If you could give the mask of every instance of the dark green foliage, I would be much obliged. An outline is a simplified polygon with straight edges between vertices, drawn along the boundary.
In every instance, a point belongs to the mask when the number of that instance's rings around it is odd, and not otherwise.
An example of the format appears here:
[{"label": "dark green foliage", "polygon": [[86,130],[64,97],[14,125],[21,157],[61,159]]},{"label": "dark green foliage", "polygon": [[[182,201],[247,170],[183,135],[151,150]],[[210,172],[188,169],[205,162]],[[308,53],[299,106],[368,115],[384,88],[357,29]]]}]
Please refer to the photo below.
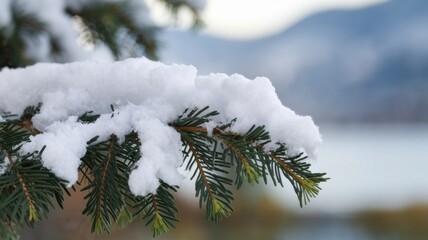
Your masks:
[{"label": "dark green foliage", "polygon": [[11,120],[4,122],[0,122],[0,149],[2,152],[2,154],[7,154],[12,155],[17,153],[21,145],[28,140],[31,133],[24,128],[22,122],[17,120]]},{"label": "dark green foliage", "polygon": [[168,7],[171,11],[173,16],[176,16],[179,10],[183,8],[186,8],[192,12],[193,16],[193,23],[194,28],[199,28],[203,27],[203,23],[199,15],[198,9],[194,8],[193,6],[188,4],[186,1],[180,0],[159,0],[159,1],[164,3],[166,7]]},{"label": "dark green foliage", "polygon": [[[221,159],[222,162],[217,170],[226,163],[230,163],[228,168],[235,167],[236,171],[235,185],[239,188],[244,182],[253,183],[259,183],[259,178],[263,177],[265,183],[269,182],[267,176],[271,176],[272,181],[275,185],[278,183],[283,186],[282,176],[285,176],[287,180],[291,183],[298,197],[301,207],[309,201],[311,197],[315,197],[320,191],[319,183],[327,181],[329,179],[324,177],[326,173],[312,173],[309,169],[311,165],[303,160],[307,158],[301,153],[290,157],[285,144],[278,143],[278,149],[267,151],[264,147],[270,140],[269,133],[265,131],[264,126],[253,126],[246,134],[240,135],[227,130],[232,125],[234,121],[214,128],[210,137],[203,124],[209,121],[211,117],[219,114],[215,111],[207,114],[203,114],[207,109],[207,107],[199,111],[195,110],[191,111],[185,116],[180,116],[172,125],[182,134],[184,145],[196,145],[199,151],[194,151],[205,159],[212,159],[212,164],[217,159]],[[190,139],[200,140],[196,144],[186,143],[188,136],[194,136]],[[189,161],[188,168],[192,167],[195,161]],[[184,153],[190,155],[189,150]],[[228,173],[225,171],[219,171],[223,173]],[[218,160],[214,165],[219,164]]]},{"label": "dark green foliage", "polygon": [[28,140],[30,132],[22,126],[17,120],[0,123],[0,157],[2,166],[4,173],[0,174],[0,236],[5,237],[1,239],[13,238],[19,228],[25,225],[30,226],[42,218],[46,217],[50,210],[56,204],[62,207],[63,197],[63,192],[68,193],[64,185],[64,181],[58,178],[51,172],[47,169],[43,167],[40,159],[43,149],[39,152],[23,155],[19,155],[19,150],[22,144]]},{"label": "dark green foliage", "polygon": [[234,182],[224,175],[227,175],[230,165],[228,162],[222,161],[221,157],[218,153],[216,147],[211,148],[209,144],[211,139],[199,133],[187,133],[183,131],[181,133],[184,145],[184,149],[183,151],[187,159],[187,163],[186,170],[194,171],[192,179],[196,177],[195,184],[196,196],[200,199],[199,204],[201,208],[204,202],[206,205],[206,213],[208,218],[216,222],[222,219],[221,218],[229,216],[233,210],[231,207],[231,203],[233,199],[232,192],[226,187]]},{"label": "dark green foliage", "polygon": [[312,173],[309,169],[311,165],[304,161],[307,157],[302,155],[302,153],[295,156],[289,156],[285,144],[280,144],[278,149],[270,152],[267,157],[272,159],[267,165],[272,180],[276,186],[276,182],[283,186],[281,175],[286,177],[292,185],[298,197],[301,206],[308,203],[311,197],[315,197],[321,189],[318,184],[326,181],[329,179],[325,177],[326,173]]},{"label": "dark green foliage", "polygon": [[[11,221],[7,221],[5,222],[1,221],[0,224],[0,239],[5,240],[15,240],[20,239],[20,235],[19,233],[21,229],[19,225],[17,225],[17,223]],[[7,218],[6,215],[7,214],[0,211],[0,218],[3,219]]]},{"label": "dark green foliage", "polygon": [[228,158],[232,165],[236,165],[236,178],[235,183],[238,188],[245,182],[252,183],[259,183],[259,178],[264,175],[263,163],[263,152],[261,152],[254,146],[260,145],[264,142],[269,142],[269,136],[263,127],[253,127],[244,135],[229,134],[215,135],[221,140],[224,151],[224,156]]},{"label": "dark green foliage", "polygon": [[223,160],[223,156],[215,139],[202,132],[192,130],[199,127],[204,123],[209,122],[209,117],[219,114],[216,112],[212,112],[202,115],[206,108],[199,111],[195,110],[189,112],[186,117],[182,116],[176,121],[173,124],[181,135],[184,148],[183,152],[187,161],[186,170],[193,171],[192,179],[196,176],[195,184],[196,196],[200,199],[199,204],[201,208],[204,202],[206,205],[206,216],[217,223],[221,218],[228,217],[233,211],[231,204],[233,199],[232,192],[226,186],[230,185],[234,182],[227,177],[228,170],[231,166],[230,163]]},{"label": "dark green foliage", "polygon": [[[155,35],[160,28],[147,24],[143,25],[134,21],[131,12],[134,10],[129,1],[92,1],[79,9],[66,8],[65,12],[79,27],[79,33],[85,43],[93,46],[103,44],[110,49],[111,52],[116,59],[122,59],[130,57],[139,57],[144,55],[152,59],[158,59],[157,53],[159,42]],[[72,60],[65,55],[63,43],[59,38],[49,31],[47,24],[37,17],[36,13],[24,11],[19,2],[15,1],[11,1],[11,24],[0,29],[0,69],[4,67],[16,68],[33,64],[40,59],[35,59],[28,54],[28,50],[34,46],[41,36],[49,38],[50,56],[51,60],[57,62],[63,62]],[[190,10],[194,18],[194,26],[199,28],[202,24],[197,10],[184,1],[170,0],[159,0],[171,9],[171,14],[175,17],[179,9],[186,8]],[[143,12],[140,14],[147,14],[147,12]]]},{"label": "dark green foliage", "polygon": [[91,228],[93,232],[101,233],[105,231],[109,232],[112,226],[112,222],[116,222],[119,214],[125,206],[125,196],[129,194],[127,181],[130,170],[136,159],[133,147],[124,146],[130,143],[119,144],[116,136],[111,136],[110,140],[92,145],[88,147],[86,155],[82,159],[81,171],[83,174],[83,179],[89,182],[81,191],[89,191],[85,198],[87,202],[86,208],[83,210],[83,214],[92,216],[92,226]]},{"label": "dark green foliage", "polygon": [[[110,3],[94,1],[86,7],[76,11],[71,9],[67,9],[67,13],[79,20],[83,31],[81,34],[86,42],[95,45],[101,43],[105,43],[110,49],[114,56],[118,59],[131,56],[135,57],[141,55],[143,50],[149,58],[156,59],[157,42],[154,36],[154,32],[158,29],[148,26],[139,26],[138,23],[134,22],[129,11],[132,10],[126,3],[120,2],[110,2]],[[128,42],[129,49],[123,49],[123,40],[129,41]],[[126,53],[122,50],[128,50]]]},{"label": "dark green foliage", "polygon": [[78,120],[81,122],[86,123],[91,123],[96,121],[100,116],[99,114],[95,114],[91,111],[89,112],[87,112],[81,115]]},{"label": "dark green foliage", "polygon": [[0,176],[0,184],[1,188],[0,201],[0,206],[4,214],[10,218],[12,215],[14,219],[2,218],[2,222],[13,220],[20,225],[25,224],[29,226],[43,217],[46,217],[50,209],[54,207],[54,201],[62,208],[64,186],[62,181],[57,178],[54,174],[47,169],[43,167],[40,161],[40,154],[36,153],[21,157],[14,155],[15,161],[9,154],[7,157],[10,161],[10,169],[4,174]]},{"label": "dark green foliage", "polygon": [[[212,129],[207,129],[205,124],[212,120],[219,112],[211,111],[206,107],[202,109],[187,110],[168,125],[173,128],[181,135],[184,167],[193,174],[191,179],[195,181],[195,194],[199,201],[199,206],[205,208],[207,218],[215,222],[231,215],[233,196],[232,189],[233,185],[238,188],[245,183],[256,184],[262,180],[266,183],[270,180],[276,185],[284,186],[283,177],[290,182],[295,191],[301,206],[317,195],[320,189],[319,184],[328,180],[323,173],[312,173],[304,154],[290,155],[286,145],[278,142],[276,149],[266,149],[266,144],[270,142],[269,134],[263,126],[253,126],[244,134],[237,134],[230,130],[235,120],[217,126]],[[97,233],[110,232],[113,226],[124,227],[137,217],[143,217],[151,227],[154,236],[170,230],[178,220],[176,215],[178,211],[173,195],[178,187],[170,186],[161,180],[161,184],[156,193],[145,196],[133,196],[128,185],[129,175],[142,155],[140,151],[140,141],[136,132],[131,132],[123,139],[119,140],[114,134],[106,141],[99,141],[96,135],[89,141],[86,153],[79,168],[81,179],[79,183],[85,193],[86,206],[82,213],[92,218],[92,231]],[[63,181],[42,166],[41,157],[43,150],[22,156],[19,151],[20,147],[33,135],[42,133],[32,126],[31,119],[39,110],[40,106],[27,108],[20,118],[11,115],[1,114],[7,121],[0,124],[0,169],[5,171],[0,177],[0,236],[13,236],[21,226],[32,226],[34,222],[45,216],[55,204],[61,206],[65,189]],[[100,116],[92,111],[79,116],[78,121],[87,124],[95,122]],[[5,159],[9,164],[4,164]]]},{"label": "dark green foliage", "polygon": [[17,3],[12,2],[12,8],[11,15],[13,24],[10,25],[4,28],[0,28],[0,69],[3,67],[17,68],[32,64],[36,60],[28,57],[26,53],[27,43],[25,42],[25,38],[35,38],[42,32],[46,30],[44,24],[31,13],[25,12],[17,6]]}]

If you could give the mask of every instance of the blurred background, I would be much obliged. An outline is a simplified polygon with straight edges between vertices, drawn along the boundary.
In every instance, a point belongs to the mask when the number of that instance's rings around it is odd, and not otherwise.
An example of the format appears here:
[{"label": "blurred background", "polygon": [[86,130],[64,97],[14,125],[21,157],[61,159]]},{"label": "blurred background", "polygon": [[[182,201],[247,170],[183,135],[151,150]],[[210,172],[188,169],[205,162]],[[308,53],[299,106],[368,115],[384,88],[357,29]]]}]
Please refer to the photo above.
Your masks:
[{"label": "blurred background", "polygon": [[[323,191],[306,206],[301,209],[290,185],[284,188],[270,186],[246,186],[237,193],[232,217],[217,224],[205,220],[204,211],[198,209],[191,182],[186,182],[177,196],[180,222],[175,230],[161,236],[157,239],[403,239],[428,239],[428,70],[428,1],[416,0],[305,0],[298,1],[278,0],[207,0],[169,1],[165,0],[97,1],[93,5],[80,1],[43,1],[35,5],[23,0],[14,2],[5,0],[0,5],[0,67],[19,67],[41,62],[65,62],[87,59],[106,61],[145,56],[167,63],[193,64],[201,75],[213,72],[238,73],[250,78],[265,76],[270,79],[283,103],[301,115],[310,115],[320,128],[324,142],[318,153],[318,158],[312,162],[313,172],[326,172],[331,179],[322,185]],[[90,219],[81,216],[83,205],[82,195],[74,194],[72,198],[66,200],[65,212],[55,210],[50,218],[23,232],[22,239],[150,239],[152,234],[142,221],[136,221],[126,229],[113,231],[112,235],[90,236]],[[65,12],[53,18],[59,9]]]}]

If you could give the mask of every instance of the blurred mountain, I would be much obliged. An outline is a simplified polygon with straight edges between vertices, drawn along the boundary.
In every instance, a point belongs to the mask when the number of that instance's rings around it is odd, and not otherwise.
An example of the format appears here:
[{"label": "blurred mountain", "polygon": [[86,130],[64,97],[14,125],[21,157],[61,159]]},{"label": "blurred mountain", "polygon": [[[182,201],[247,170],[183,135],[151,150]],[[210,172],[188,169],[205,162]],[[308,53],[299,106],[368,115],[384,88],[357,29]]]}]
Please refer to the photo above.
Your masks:
[{"label": "blurred mountain", "polygon": [[212,72],[239,73],[251,78],[258,76],[265,76],[271,79],[283,103],[300,113],[312,115],[316,121],[335,122],[428,122],[428,1],[414,0],[391,0],[385,3],[357,10],[339,10],[322,12],[312,16],[276,35],[251,41],[232,41],[195,33],[188,32],[166,31],[162,37],[166,45],[160,55],[164,62],[176,62],[195,65],[203,75]]}]

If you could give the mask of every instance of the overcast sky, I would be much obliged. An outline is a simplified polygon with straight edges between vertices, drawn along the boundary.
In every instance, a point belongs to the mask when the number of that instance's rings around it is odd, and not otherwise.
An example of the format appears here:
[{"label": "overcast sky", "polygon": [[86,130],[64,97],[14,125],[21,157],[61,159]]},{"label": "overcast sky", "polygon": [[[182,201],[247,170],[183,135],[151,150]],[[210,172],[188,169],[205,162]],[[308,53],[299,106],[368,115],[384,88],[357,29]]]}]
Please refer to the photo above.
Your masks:
[{"label": "overcast sky", "polygon": [[[205,24],[204,32],[218,37],[233,39],[252,39],[277,33],[310,15],[320,11],[332,9],[346,9],[359,8],[374,4],[382,3],[388,0],[285,0],[207,0],[206,6],[202,13],[202,18]],[[167,17],[168,15],[159,3],[159,1],[151,0],[146,0],[152,9],[152,16],[157,22],[164,23],[168,21]],[[180,15],[181,22],[186,22],[186,12]]]}]

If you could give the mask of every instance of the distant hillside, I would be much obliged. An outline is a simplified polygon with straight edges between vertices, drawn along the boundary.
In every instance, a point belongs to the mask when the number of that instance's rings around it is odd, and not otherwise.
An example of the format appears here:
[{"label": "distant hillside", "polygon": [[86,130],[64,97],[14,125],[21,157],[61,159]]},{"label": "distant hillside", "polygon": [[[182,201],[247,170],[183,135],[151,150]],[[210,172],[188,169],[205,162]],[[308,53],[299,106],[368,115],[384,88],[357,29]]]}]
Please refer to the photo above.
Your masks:
[{"label": "distant hillside", "polygon": [[192,33],[174,32],[166,32],[164,36],[165,48],[161,55],[165,62],[177,62],[196,65],[202,73],[217,72],[240,73],[248,77],[267,76],[273,81],[283,102],[301,114],[310,114],[318,121],[348,121],[428,122],[428,1],[416,0],[393,0],[384,4],[353,11],[328,11],[314,15],[277,35],[252,41],[230,41]]}]

